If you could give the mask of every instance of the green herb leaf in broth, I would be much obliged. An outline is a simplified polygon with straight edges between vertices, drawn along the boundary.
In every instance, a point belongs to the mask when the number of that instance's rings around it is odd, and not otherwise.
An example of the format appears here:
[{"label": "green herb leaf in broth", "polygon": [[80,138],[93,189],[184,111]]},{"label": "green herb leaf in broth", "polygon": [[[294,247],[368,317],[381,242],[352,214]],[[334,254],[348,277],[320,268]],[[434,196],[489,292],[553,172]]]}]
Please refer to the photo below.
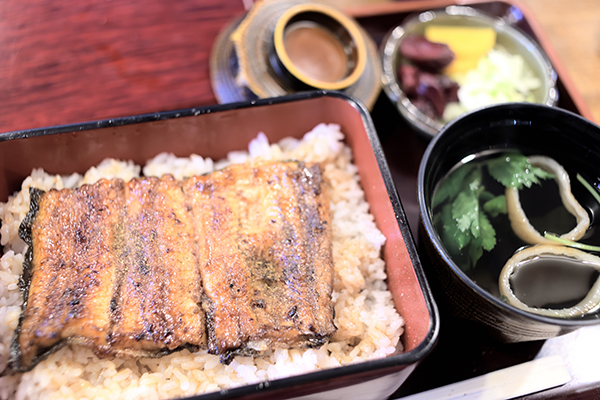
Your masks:
[{"label": "green herb leaf in broth", "polygon": [[552,240],[560,244],[571,247],[592,252],[600,252],[600,246],[591,245],[578,242],[562,238],[555,234],[550,233],[546,232],[544,235],[545,238]]},{"label": "green herb leaf in broth", "polygon": [[482,255],[484,250],[490,251],[495,247],[496,243],[495,230],[484,212],[479,212],[479,235],[476,237],[471,239],[468,252],[470,264],[470,266],[474,266]]},{"label": "green herb leaf in broth", "polygon": [[465,179],[473,168],[473,165],[465,164],[455,170],[443,180],[441,184],[437,189],[432,200],[432,209],[447,199],[453,199],[463,188]]},{"label": "green herb leaf in broth", "polygon": [[506,201],[505,195],[500,195],[492,198],[486,201],[483,205],[483,210],[489,214],[493,218],[494,218],[501,214],[507,214],[507,210]]},{"label": "green herb leaf in broth", "polygon": [[466,232],[458,228],[457,221],[452,217],[451,204],[447,204],[442,208],[441,217],[438,221],[437,231],[442,233],[442,240],[446,246],[447,250],[452,254],[455,255],[459,254],[462,249],[469,244],[471,237],[468,230]]},{"label": "green herb leaf in broth", "polygon": [[600,204],[600,195],[593,185],[588,182],[582,175],[578,173],[576,176],[578,181],[586,188],[599,204]]},{"label": "green herb leaf in broth", "polygon": [[479,213],[479,203],[477,193],[473,191],[464,191],[459,193],[452,205],[452,217],[456,222],[458,229],[464,232],[468,230],[472,230],[474,238],[478,236],[476,228],[479,223],[478,219]]},{"label": "green herb leaf in broth", "polygon": [[452,203],[452,216],[457,222],[458,227],[462,232],[470,230],[473,237],[479,237],[479,196],[485,189],[481,186],[482,178],[482,173],[480,167],[472,171],[465,179],[462,191],[458,194],[456,198]]},{"label": "green herb leaf in broth", "polygon": [[491,176],[506,187],[516,187],[520,189],[554,176],[542,169],[531,165],[525,156],[519,153],[509,152],[500,155],[481,164],[465,164],[453,171],[439,186],[432,200],[433,206],[443,205],[441,212],[435,216],[434,223],[448,252],[455,257],[462,259],[463,268],[469,268],[475,265],[484,251],[491,251],[496,245],[496,232],[489,218],[494,218],[501,214],[507,214],[505,195],[496,196],[482,187],[483,172],[482,168],[486,167]]},{"label": "green herb leaf in broth", "polygon": [[480,225],[480,229],[481,247],[487,251],[491,251],[495,247],[496,243],[496,239],[495,230],[487,216],[481,211],[479,217]]},{"label": "green herb leaf in broth", "polygon": [[553,178],[555,176],[541,168],[532,166],[529,162],[526,156],[519,153],[514,153],[505,153],[498,157],[493,159],[488,162],[488,171],[491,176],[506,187],[512,187],[520,190],[524,187],[531,187],[532,184],[539,184],[541,179]]},{"label": "green herb leaf in broth", "polygon": [[470,244],[468,253],[470,265],[469,264],[469,269],[476,264],[479,259],[483,254],[483,248],[482,246],[483,238],[479,237],[481,238],[474,239]]},{"label": "green herb leaf in broth", "polygon": [[495,198],[496,196],[490,192],[486,190],[484,190],[479,194],[479,198],[480,202],[485,204],[487,202]]}]

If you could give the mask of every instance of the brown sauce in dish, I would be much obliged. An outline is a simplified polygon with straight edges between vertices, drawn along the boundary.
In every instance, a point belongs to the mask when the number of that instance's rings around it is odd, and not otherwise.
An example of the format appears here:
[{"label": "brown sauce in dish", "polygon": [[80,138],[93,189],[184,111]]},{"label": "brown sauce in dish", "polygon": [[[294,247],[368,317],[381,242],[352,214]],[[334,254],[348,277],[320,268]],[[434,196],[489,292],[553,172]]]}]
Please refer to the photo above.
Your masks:
[{"label": "brown sauce in dish", "polygon": [[314,23],[304,21],[295,23],[286,29],[284,40],[284,47],[291,61],[301,72],[314,79],[326,82],[335,82],[341,80],[347,75],[348,65],[348,57],[341,42],[329,31]]}]

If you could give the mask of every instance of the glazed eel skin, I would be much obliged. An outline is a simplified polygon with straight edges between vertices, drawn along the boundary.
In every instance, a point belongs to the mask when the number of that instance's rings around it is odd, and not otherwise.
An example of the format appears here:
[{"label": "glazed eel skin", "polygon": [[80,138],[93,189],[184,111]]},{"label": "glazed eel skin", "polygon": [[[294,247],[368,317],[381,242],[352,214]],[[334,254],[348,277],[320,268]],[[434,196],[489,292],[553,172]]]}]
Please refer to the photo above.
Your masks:
[{"label": "glazed eel skin", "polygon": [[253,355],[274,347],[317,347],[325,343],[336,330],[333,320],[332,288],[333,268],[329,203],[319,164],[265,161],[233,165],[213,173],[178,181],[169,176],[136,178],[128,182],[104,179],[76,189],[42,191],[32,188],[29,214],[21,224],[20,235],[29,245],[20,284],[25,300],[12,344],[8,372],[29,371],[47,355],[68,343],[90,347],[98,357],[157,357],[183,348],[206,349],[228,363],[235,354]]}]

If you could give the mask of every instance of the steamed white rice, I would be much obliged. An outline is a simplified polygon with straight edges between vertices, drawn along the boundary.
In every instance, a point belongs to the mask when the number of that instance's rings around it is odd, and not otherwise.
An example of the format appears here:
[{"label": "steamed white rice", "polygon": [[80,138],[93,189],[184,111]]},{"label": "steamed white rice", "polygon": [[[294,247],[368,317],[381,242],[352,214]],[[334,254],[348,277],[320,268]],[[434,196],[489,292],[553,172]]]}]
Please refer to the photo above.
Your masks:
[{"label": "steamed white rice", "polygon": [[0,378],[0,399],[159,399],[183,397],[221,390],[386,356],[394,352],[399,344],[404,322],[395,309],[385,282],[386,276],[380,250],[386,239],[376,227],[358,180],[357,169],[352,162],[350,149],[342,143],[343,137],[338,125],[320,124],[300,140],[289,138],[272,145],[262,133],[250,143],[248,151],[231,152],[227,159],[216,161],[196,155],[180,159],[171,154],[159,154],[142,168],[130,162],[108,159],[82,175],[52,176],[37,168],[23,182],[21,190],[0,205],[1,230],[0,236],[4,254],[0,260],[0,372],[6,367],[10,343],[19,318],[22,299],[18,286],[26,244],[18,237],[18,227],[29,208],[29,187],[36,187],[45,190],[77,187],[85,183],[92,183],[103,177],[129,179],[143,175],[159,176],[169,173],[178,179],[219,169],[231,163],[240,163],[253,158],[262,157],[270,159],[294,159],[323,162],[325,178],[330,184],[333,235],[335,323],[339,329],[330,342],[319,349],[285,350],[272,351],[260,357],[236,357],[230,365],[219,364],[219,358],[204,351],[193,353],[186,350],[156,359],[144,358],[136,360],[100,359],[89,350],[80,347],[66,346],[43,361],[31,371],[20,375]]}]

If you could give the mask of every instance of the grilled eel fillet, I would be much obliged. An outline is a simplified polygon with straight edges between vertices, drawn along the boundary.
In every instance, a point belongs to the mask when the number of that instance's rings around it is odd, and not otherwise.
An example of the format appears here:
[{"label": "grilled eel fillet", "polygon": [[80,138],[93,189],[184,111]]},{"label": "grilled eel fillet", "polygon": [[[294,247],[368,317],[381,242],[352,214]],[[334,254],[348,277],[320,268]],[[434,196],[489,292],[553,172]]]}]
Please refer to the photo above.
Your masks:
[{"label": "grilled eel fillet", "polygon": [[31,210],[21,225],[21,236],[29,244],[21,284],[25,302],[12,345],[8,371],[28,371],[48,354],[69,342],[89,347],[100,357],[116,356],[157,357],[182,348],[206,348],[227,363],[233,354],[256,354],[270,347],[321,346],[335,331],[331,297],[333,274],[329,205],[321,175],[320,165],[297,162],[261,162],[231,166],[211,174],[176,181],[171,176],[139,178],[126,182],[106,179],[74,190],[31,191]]}]

